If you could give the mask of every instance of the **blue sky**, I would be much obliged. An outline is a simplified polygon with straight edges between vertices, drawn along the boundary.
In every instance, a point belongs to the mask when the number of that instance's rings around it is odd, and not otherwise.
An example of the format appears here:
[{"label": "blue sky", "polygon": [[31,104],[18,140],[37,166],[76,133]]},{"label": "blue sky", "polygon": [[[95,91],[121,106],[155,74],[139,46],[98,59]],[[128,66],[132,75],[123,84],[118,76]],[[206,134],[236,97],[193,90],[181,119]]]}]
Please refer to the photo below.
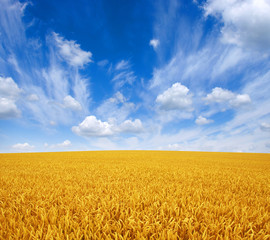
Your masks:
[{"label": "blue sky", "polygon": [[156,1],[144,0],[131,1],[115,0],[88,1],[84,0],[72,1],[35,0],[29,1],[2,0],[0,12],[0,152],[57,151],[127,149],[180,150],[205,151],[262,152],[270,152],[270,2],[266,0],[208,0],[202,1],[160,0]]}]

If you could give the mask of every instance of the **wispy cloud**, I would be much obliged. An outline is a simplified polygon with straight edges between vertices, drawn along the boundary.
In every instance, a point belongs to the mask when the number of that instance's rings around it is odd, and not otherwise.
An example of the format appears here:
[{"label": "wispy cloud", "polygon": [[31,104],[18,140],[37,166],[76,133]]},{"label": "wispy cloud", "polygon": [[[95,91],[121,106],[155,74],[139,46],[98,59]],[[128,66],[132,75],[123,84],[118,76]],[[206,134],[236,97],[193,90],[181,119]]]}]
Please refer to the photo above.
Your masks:
[{"label": "wispy cloud", "polygon": [[104,67],[109,64],[109,61],[106,59],[100,61],[98,61],[97,64],[99,67]]},{"label": "wispy cloud", "polygon": [[115,69],[118,70],[124,70],[130,68],[130,64],[129,61],[123,60],[122,60],[116,64]]},{"label": "wispy cloud", "polygon": [[[0,61],[0,72],[5,76],[0,78],[1,83],[0,87],[1,107],[1,118],[13,117],[25,116],[45,126],[50,126],[50,122],[65,124],[69,124],[88,113],[90,98],[89,83],[89,79],[81,76],[80,69],[87,67],[88,63],[92,62],[92,52],[83,50],[77,42],[73,40],[68,40],[59,34],[54,32],[48,33],[44,41],[39,40],[38,47],[35,43],[35,39],[28,39],[26,35],[27,26],[22,22],[23,12],[27,6],[15,1],[4,1],[2,7],[1,22],[0,26],[2,35],[1,44],[5,48],[0,48],[1,57],[9,61]],[[74,113],[74,111],[80,111],[79,115]]]},{"label": "wispy cloud", "polygon": [[117,91],[113,96],[103,101],[95,110],[96,115],[103,119],[117,119],[117,121],[121,122],[127,119],[127,118],[130,114],[136,110],[136,105],[128,100],[121,92]]},{"label": "wispy cloud", "polygon": [[136,79],[136,77],[134,71],[132,71],[132,68],[130,62],[125,60],[120,60],[115,66],[114,71],[114,75],[112,79],[112,81],[114,84],[116,89],[120,89],[121,88],[125,85],[132,85]]},{"label": "wispy cloud", "polygon": [[[72,33],[67,35],[59,27],[57,32],[52,28],[43,32],[41,38],[31,32],[38,27],[36,19],[31,20],[32,25],[24,23],[33,17],[27,9],[28,5],[15,0],[5,0],[1,2],[0,29],[0,119],[18,118],[12,122],[33,126],[59,133],[64,129],[67,140],[56,143],[50,141],[44,149],[75,149],[77,139],[87,142],[87,147],[95,149],[152,149],[230,151],[269,151],[269,139],[270,107],[269,62],[270,36],[269,21],[270,3],[266,0],[227,0],[223,1],[213,0],[186,2],[175,0],[158,0],[152,6],[154,11],[153,16],[145,25],[149,34],[137,45],[127,44],[122,48],[117,45],[110,46],[101,41],[98,47],[91,41]],[[27,151],[39,148],[26,143],[13,144],[12,151]],[[130,43],[137,32],[127,32],[121,37],[130,36]],[[102,95],[94,91],[99,91],[102,86]],[[24,12],[28,15],[23,20]],[[119,50],[118,54],[109,55]],[[128,38],[121,41],[129,42]],[[187,10],[192,10],[192,16]],[[93,49],[86,48],[93,45]],[[94,63],[93,59],[100,59]],[[98,55],[93,57],[92,52]]]},{"label": "wispy cloud", "polygon": [[[186,39],[197,39],[185,45],[184,40],[176,37],[176,42],[171,42],[174,46],[174,51],[168,61],[153,69],[153,76],[150,80],[147,90],[146,104],[150,105],[153,99],[157,100],[158,93],[160,105],[167,99],[170,103],[175,99],[175,103],[179,104],[182,102],[167,93],[174,83],[179,82],[192,92],[192,98],[189,99],[193,109],[193,114],[186,118],[176,118],[180,114],[169,115],[168,111],[160,112],[154,117],[157,130],[167,127],[168,119],[176,121],[178,126],[182,124],[181,119],[190,119],[195,125],[189,123],[185,130],[181,130],[177,133],[166,134],[161,131],[157,131],[158,134],[147,140],[153,144],[149,148],[192,150],[239,151],[266,151],[267,136],[262,134],[260,123],[269,121],[269,111],[262,107],[269,104],[267,81],[269,80],[267,57],[254,51],[263,47],[268,35],[258,34],[258,38],[251,41],[252,36],[246,36],[237,18],[226,21],[226,13],[239,12],[239,19],[243,17],[240,7],[247,7],[250,13],[255,14],[255,24],[263,30],[269,27],[263,24],[270,21],[263,15],[260,24],[258,20],[258,9],[267,3],[261,0],[258,6],[251,10],[254,1],[233,1],[221,3],[213,0],[206,3],[203,9],[206,15],[212,15],[225,24],[222,33],[223,40],[219,41],[221,36],[216,32],[211,32],[206,36],[201,35],[200,30],[204,23],[205,19],[201,19],[201,24],[197,25],[198,32]],[[224,40],[226,23],[230,25],[235,32],[230,32],[231,36],[238,37],[237,42],[229,42]],[[160,27],[155,36],[161,36],[170,31],[169,27],[162,31]],[[171,19],[165,12],[159,11],[156,16]],[[226,119],[220,119],[222,111],[230,110],[232,114],[225,113]],[[243,18],[243,24],[249,24],[250,18]],[[241,87],[228,90],[228,86],[236,85]],[[192,34],[184,29],[182,24],[182,32]],[[157,20],[156,26],[160,26],[161,21]],[[206,12],[213,6],[213,12]],[[262,66],[257,73],[257,65]],[[217,147],[216,141],[221,143]],[[159,55],[164,54],[160,50]],[[175,31],[180,30],[175,27]],[[188,46],[184,50],[183,46]],[[250,69],[247,74],[246,69]]]}]

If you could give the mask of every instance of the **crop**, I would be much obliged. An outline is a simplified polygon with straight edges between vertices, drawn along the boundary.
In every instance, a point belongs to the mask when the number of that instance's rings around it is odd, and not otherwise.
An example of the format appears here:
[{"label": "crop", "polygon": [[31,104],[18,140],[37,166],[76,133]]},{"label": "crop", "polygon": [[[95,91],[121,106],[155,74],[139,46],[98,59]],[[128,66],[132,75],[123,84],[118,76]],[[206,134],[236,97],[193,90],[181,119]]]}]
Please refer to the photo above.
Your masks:
[{"label": "crop", "polygon": [[0,239],[109,239],[270,239],[270,154],[218,153],[186,152],[147,151],[99,151],[95,152],[37,153],[11,154],[0,154]]}]

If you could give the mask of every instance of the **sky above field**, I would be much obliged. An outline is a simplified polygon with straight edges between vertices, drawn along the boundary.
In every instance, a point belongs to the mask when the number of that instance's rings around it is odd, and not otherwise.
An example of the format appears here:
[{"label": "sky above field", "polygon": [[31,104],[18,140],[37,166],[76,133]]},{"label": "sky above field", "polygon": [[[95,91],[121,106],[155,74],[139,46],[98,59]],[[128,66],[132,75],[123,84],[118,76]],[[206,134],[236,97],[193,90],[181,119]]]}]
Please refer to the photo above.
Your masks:
[{"label": "sky above field", "polygon": [[91,0],[67,0],[63,1],[47,0],[18,1],[13,0],[1,0],[0,17],[0,152],[57,151],[127,149],[182,150],[251,152],[270,152],[270,0],[207,0],[203,1],[165,0]]}]

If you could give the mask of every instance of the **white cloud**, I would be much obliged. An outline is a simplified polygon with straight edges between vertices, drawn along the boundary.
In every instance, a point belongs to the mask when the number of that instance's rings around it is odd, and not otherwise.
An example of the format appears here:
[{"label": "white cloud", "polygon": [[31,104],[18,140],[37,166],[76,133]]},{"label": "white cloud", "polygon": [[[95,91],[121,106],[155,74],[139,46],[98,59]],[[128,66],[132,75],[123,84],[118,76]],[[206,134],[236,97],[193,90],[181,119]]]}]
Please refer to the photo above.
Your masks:
[{"label": "white cloud", "polygon": [[32,102],[39,101],[39,99],[38,95],[34,94],[31,94],[27,96],[27,100]]},{"label": "white cloud", "polygon": [[230,103],[232,106],[238,108],[236,107],[240,107],[251,103],[251,100],[248,94],[239,94],[235,96],[235,97]]},{"label": "white cloud", "polygon": [[164,84],[164,82],[169,82],[169,83],[173,82],[176,78],[177,75],[180,75],[181,71],[181,68],[178,67],[181,66],[181,61],[175,58],[172,58],[170,62],[166,65],[159,69],[157,69],[155,68],[153,72],[153,78],[151,79],[150,88],[150,89]]},{"label": "white cloud", "polygon": [[56,144],[51,146],[51,148],[65,148],[73,146],[72,145],[70,141],[68,140],[66,140],[61,143]]},{"label": "white cloud", "polygon": [[55,100],[60,101],[67,95],[69,85],[67,72],[57,64],[53,63],[48,67],[50,68],[46,69],[42,69],[41,74],[40,72],[43,81],[45,82],[46,86],[46,92],[45,90],[46,95],[48,95],[51,100]]},{"label": "white cloud", "polygon": [[208,0],[204,6],[206,16],[211,15],[221,19],[224,24],[221,31],[223,36],[223,41],[226,43],[235,44],[241,46],[258,50],[259,49],[263,49],[268,51],[270,47],[270,14],[269,16],[270,8],[270,4],[269,0],[226,0],[222,1],[216,0]]},{"label": "white cloud", "polygon": [[107,122],[103,122],[100,120],[99,120],[94,116],[89,116],[85,118],[83,122],[81,122],[78,126],[74,126],[72,127],[72,131],[78,135],[83,136],[89,137],[94,136],[100,137],[105,136],[109,136],[113,134],[112,126],[111,124]]},{"label": "white cloud", "polygon": [[183,110],[192,111],[192,96],[189,92],[189,89],[185,86],[178,82],[174,84],[173,84],[171,88],[168,89],[161,94],[157,96],[156,101],[159,105],[160,109],[167,110]]},{"label": "white cloud", "polygon": [[118,91],[117,93],[116,91],[115,98],[110,99],[113,101],[115,101],[112,99],[114,99],[118,102],[122,103],[126,102],[126,99],[122,93]]},{"label": "white cloud", "polygon": [[118,70],[122,70],[130,68],[130,66],[129,61],[123,60],[122,60],[116,64],[115,69]]},{"label": "white cloud", "polygon": [[0,98],[0,119],[2,119],[15,118],[20,116],[20,112],[17,107],[14,101],[6,98]]},{"label": "white cloud", "polygon": [[118,73],[113,77],[112,82],[116,82],[115,83],[116,88],[120,88],[124,86],[126,84],[132,85],[133,83],[136,79],[136,77],[133,71],[123,71],[119,73]]},{"label": "white cloud", "polygon": [[[174,143],[175,144],[170,144],[166,147],[165,148],[166,150],[177,151],[183,150],[183,148],[180,144]],[[163,147],[162,147],[159,149],[163,150]]]},{"label": "white cloud", "polygon": [[45,148],[58,149],[68,148],[72,146],[72,145],[71,141],[67,140],[66,140],[61,143],[49,145],[48,143],[44,143],[44,146]]},{"label": "white cloud", "polygon": [[140,119],[135,119],[134,121],[128,120],[125,121],[119,125],[118,131],[122,132],[131,133],[138,133],[143,131],[143,127],[142,123]]},{"label": "white cloud", "polygon": [[82,67],[86,64],[92,61],[91,59],[92,55],[92,53],[88,51],[84,51],[81,49],[79,44],[72,40],[66,40],[58,34],[54,33],[53,35],[56,42],[58,49],[59,47],[59,52],[62,58],[68,63],[72,66],[77,67]]},{"label": "white cloud", "polygon": [[84,114],[88,114],[89,104],[90,98],[89,83],[89,79],[85,78],[82,78],[82,77],[77,71],[74,76],[74,85],[73,89],[72,89],[74,93],[74,97],[81,105],[83,109],[84,113]]},{"label": "white cloud", "polygon": [[150,45],[151,46],[156,50],[160,43],[161,42],[157,39],[152,39],[152,41],[151,39],[149,43]]},{"label": "white cloud", "polygon": [[120,124],[118,125],[117,126],[116,119],[112,118],[107,121],[109,122],[99,120],[94,116],[93,115],[85,118],[84,121],[77,126],[72,126],[72,131],[76,134],[80,136],[91,137],[103,137],[115,135],[121,133],[138,133],[143,131],[143,129],[142,122],[138,119],[133,120],[135,121],[130,120],[126,120]]},{"label": "white cloud", "polygon": [[262,122],[260,126],[261,130],[266,131],[270,131],[270,124],[268,123],[263,122],[263,124]]},{"label": "white cloud", "polygon": [[14,55],[10,55],[8,59],[8,62],[14,67],[15,71],[21,75],[22,75],[22,72],[20,68],[17,60],[15,56]]},{"label": "white cloud", "polygon": [[[118,89],[122,87],[126,84],[132,85],[133,83],[136,79],[136,77],[134,73],[131,69],[131,66],[129,62],[130,61],[122,60],[116,64],[114,71],[114,75],[112,79],[112,82],[114,82],[116,88]],[[110,72],[112,70],[111,68]]]},{"label": "white cloud", "polygon": [[[0,65],[1,73],[7,76],[12,74],[13,78],[5,78],[0,75],[0,96],[2,108],[0,110],[2,118],[18,117],[20,109],[27,121],[30,119],[49,128],[51,120],[56,124],[72,125],[79,120],[82,115],[87,116],[89,112],[90,93],[89,88],[89,79],[82,77],[80,71],[87,63],[91,62],[92,56],[90,52],[84,50],[74,41],[67,41],[64,36],[54,33],[47,35],[45,41],[35,38],[31,38],[26,34],[26,30],[29,25],[22,20],[23,16],[23,12],[27,4],[22,4],[18,1],[12,1],[6,0],[1,2],[0,26]],[[80,103],[82,110],[79,114],[71,111],[64,109],[63,99],[71,93],[75,100]],[[69,103],[68,107],[73,107]]]},{"label": "white cloud", "polygon": [[[180,28],[179,26],[181,25],[182,21],[178,18],[179,14],[179,8],[181,5],[181,1],[177,0],[172,0],[168,1],[155,1],[156,10],[155,15],[155,21],[153,25],[153,30],[154,42],[152,43],[156,44],[157,40],[163,44],[161,45],[157,45],[157,48],[154,50],[158,50],[158,58],[162,58],[164,57],[160,55],[166,54],[168,52],[168,48],[169,48],[173,47],[171,45],[174,41],[177,34]],[[182,31],[181,33],[181,37],[184,36],[186,31]],[[150,40],[149,44],[154,47],[155,46],[151,45],[151,41]]]},{"label": "white cloud", "polygon": [[0,97],[5,97],[10,99],[14,99],[18,98],[21,91],[18,86],[14,81],[12,78],[8,77],[7,78],[3,77],[0,76]]},{"label": "white cloud", "polygon": [[72,145],[70,141],[68,140],[66,140],[62,143],[58,144],[59,147],[70,147]]},{"label": "white cloud", "polygon": [[22,152],[26,151],[30,151],[34,149],[36,147],[32,145],[31,145],[28,143],[19,143],[15,144],[11,147],[17,151],[22,151]]},{"label": "white cloud", "polygon": [[211,90],[213,91],[204,98],[204,99],[208,104],[211,103],[228,103],[229,106],[232,107],[238,108],[239,107],[247,105],[251,103],[251,100],[248,94],[236,94],[226,89],[223,89],[219,87],[217,87]]},{"label": "white cloud", "polygon": [[81,104],[72,97],[69,95],[65,97],[63,101],[64,101],[64,107],[67,108],[68,108],[74,111],[81,111],[82,109],[82,108]]},{"label": "white cloud", "polygon": [[26,41],[24,33],[23,34],[24,29],[24,25],[21,19],[23,15],[23,11],[25,4],[21,3],[18,1],[10,1],[4,0],[6,1],[1,1],[1,11],[0,20],[1,36],[1,40],[5,43],[4,46],[10,45],[13,48],[20,46],[27,42]]},{"label": "white cloud", "polygon": [[211,102],[215,102],[220,103],[232,100],[235,96],[231,91],[217,87],[211,90],[213,91],[209,94],[207,94],[206,98],[204,100],[209,103]]},{"label": "white cloud", "polygon": [[106,59],[100,61],[98,61],[97,64],[99,67],[104,67],[109,64],[109,61]]},{"label": "white cloud", "polygon": [[205,117],[199,116],[195,121],[196,124],[199,125],[203,125],[208,124],[213,122],[213,120],[204,118]]},{"label": "white cloud", "polygon": [[252,64],[261,61],[261,55],[254,55],[235,46],[225,45],[217,41],[215,35],[208,38],[205,47],[204,45],[200,51],[188,51],[184,53],[185,50],[180,49],[176,51],[172,58],[165,64],[158,68],[154,68],[153,76],[149,83],[149,89],[152,90],[161,89],[181,80],[182,85],[189,84],[190,88],[198,87],[198,85],[205,86],[208,84],[218,84],[222,81],[229,82],[231,76],[234,72],[238,73],[243,70],[243,71],[249,66],[251,56],[252,58]]},{"label": "white cloud", "polygon": [[127,118],[131,112],[133,112],[136,108],[135,104],[131,102],[128,102],[128,101],[122,93],[118,91],[118,92],[115,93],[113,97],[106,99],[96,110],[96,115],[101,117],[104,119],[114,118],[118,120],[120,122],[122,122],[127,119]]},{"label": "white cloud", "polygon": [[0,75],[0,119],[4,119],[13,118],[19,117],[20,113],[16,105],[16,101],[19,97],[20,93],[22,92],[12,78],[8,77],[9,78],[1,77]]}]

